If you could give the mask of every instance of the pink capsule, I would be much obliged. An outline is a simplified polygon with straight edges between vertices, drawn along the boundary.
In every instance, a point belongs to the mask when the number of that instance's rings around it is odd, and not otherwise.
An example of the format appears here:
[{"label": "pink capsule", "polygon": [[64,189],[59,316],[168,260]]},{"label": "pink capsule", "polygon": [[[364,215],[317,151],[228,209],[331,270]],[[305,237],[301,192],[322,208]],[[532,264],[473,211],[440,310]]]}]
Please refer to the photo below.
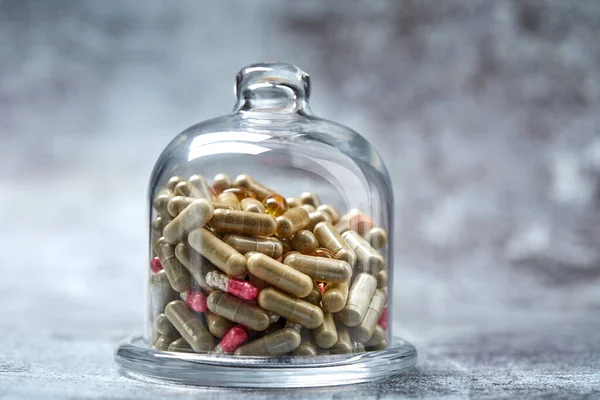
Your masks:
[{"label": "pink capsule", "polygon": [[236,278],[231,278],[224,274],[218,271],[211,271],[206,275],[205,280],[208,286],[225,292],[242,299],[247,300],[255,300],[259,291],[252,283]]},{"label": "pink capsule", "polygon": [[156,273],[163,269],[159,258],[158,257],[154,257],[151,261],[150,263],[150,267],[153,273]]},{"label": "pink capsule", "polygon": [[389,308],[385,307],[378,322],[378,323],[382,328],[387,329],[388,323],[388,309]]},{"label": "pink capsule", "polygon": [[187,292],[184,300],[187,305],[193,310],[197,312],[205,312],[207,309],[207,295],[202,292],[198,291],[192,291]]},{"label": "pink capsule", "polygon": [[[221,348],[222,352],[227,353],[232,353],[249,338],[248,333],[245,327],[239,324],[234,326],[226,333],[217,347]],[[217,352],[219,350],[215,349]]]}]

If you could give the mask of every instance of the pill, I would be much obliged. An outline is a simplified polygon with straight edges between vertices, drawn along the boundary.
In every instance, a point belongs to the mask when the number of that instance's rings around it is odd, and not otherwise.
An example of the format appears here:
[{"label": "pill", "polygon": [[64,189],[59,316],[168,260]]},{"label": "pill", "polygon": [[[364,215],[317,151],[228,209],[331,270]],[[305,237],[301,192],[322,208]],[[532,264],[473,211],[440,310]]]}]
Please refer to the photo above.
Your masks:
[{"label": "pill", "polygon": [[151,343],[153,347],[154,345],[158,339],[161,335],[155,329],[151,329]]},{"label": "pill", "polygon": [[255,199],[251,198],[246,198],[241,201],[241,209],[246,212],[252,212],[261,214],[265,214],[266,212],[264,205],[259,201]]},{"label": "pill", "polygon": [[200,288],[207,291],[211,289],[205,281],[205,276],[210,272],[215,270],[216,268],[211,262],[195,250],[190,247],[188,243],[182,242],[175,247],[175,256],[184,266],[188,271]]},{"label": "pill", "polygon": [[331,284],[327,285],[321,299],[322,308],[325,312],[336,313],[340,311],[345,307],[347,300],[350,283],[349,281],[336,284]]},{"label": "pill", "polygon": [[325,313],[324,316],[323,323],[319,326],[313,330],[313,335],[315,342],[319,347],[327,349],[335,345],[338,339],[338,336],[336,327],[332,313]]},{"label": "pill", "polygon": [[313,282],[313,288],[309,294],[309,295],[302,298],[303,300],[315,305],[319,306],[321,301],[322,296],[322,292],[317,284]]},{"label": "pill", "polygon": [[381,342],[375,345],[367,347],[368,346],[365,346],[368,351],[375,351],[387,349],[388,343],[387,339],[383,339]]},{"label": "pill", "polygon": [[355,231],[350,230],[343,233],[342,237],[354,252],[356,255],[357,261],[355,265],[355,272],[367,272],[375,275],[380,272],[386,267],[385,258],[372,248],[370,244]]},{"label": "pill", "polygon": [[316,250],[319,244],[315,236],[311,231],[307,230],[300,230],[294,234],[292,240],[292,244],[295,250],[301,253],[305,254],[309,254]]},{"label": "pill", "polygon": [[224,192],[220,194],[217,198],[218,201],[228,206],[227,208],[229,209],[236,210],[241,210],[241,207],[240,202],[238,198],[235,193],[230,192],[228,191],[233,189],[229,189]]},{"label": "pill", "polygon": [[269,313],[256,305],[218,290],[214,290],[209,296],[207,302],[209,310],[231,321],[241,324],[257,331],[262,331],[268,328],[270,324]]},{"label": "pill", "polygon": [[163,268],[158,257],[155,257],[151,259],[150,263],[150,267],[153,273],[156,273],[163,269]]},{"label": "pill", "polygon": [[162,270],[151,276],[150,281],[149,296],[150,294],[150,311],[152,321],[158,315],[164,312],[166,305],[177,297],[178,293],[172,288],[167,276],[166,271]]},{"label": "pill", "polygon": [[286,200],[287,205],[288,203],[288,208],[291,208],[298,207],[301,205],[302,205],[301,199],[297,197],[287,197]]},{"label": "pill", "polygon": [[158,256],[171,285],[176,291],[181,292],[188,290],[190,286],[190,275],[186,268],[178,261],[174,254],[174,246],[170,244],[162,237],[156,242],[155,249]]},{"label": "pill", "polygon": [[289,210],[282,215],[277,218],[277,234],[279,237],[286,238],[290,237],[291,235],[307,226],[310,221],[308,212],[302,208],[298,207]]},{"label": "pill", "polygon": [[307,230],[313,231],[315,226],[319,223],[322,222],[331,222],[331,217],[326,212],[322,211],[315,211],[310,213],[309,214],[309,223],[306,227]]},{"label": "pill", "polygon": [[185,181],[177,184],[174,190],[175,195],[207,200],[199,190],[193,185],[189,181]]},{"label": "pill", "polygon": [[266,211],[266,213],[275,217],[278,217],[284,214],[288,209],[288,205],[285,199],[281,196],[277,194],[273,194],[266,198],[263,202],[264,207]]},{"label": "pill", "polygon": [[317,248],[317,249],[313,251],[310,255],[318,257],[323,257],[333,259],[334,257],[334,255],[332,251],[326,248]]},{"label": "pill", "polygon": [[177,330],[175,328],[163,312],[155,317],[153,322],[153,326],[156,331],[162,335],[171,337],[178,336]]},{"label": "pill", "polygon": [[312,192],[302,192],[300,196],[302,204],[307,204],[311,205],[316,208],[320,206],[321,202],[317,194]]},{"label": "pill", "polygon": [[174,340],[174,338],[169,336],[161,335],[155,342],[153,347],[157,350],[163,351],[167,351],[169,346]]},{"label": "pill", "polygon": [[207,311],[207,298],[208,296],[204,293],[200,291],[194,290],[189,290],[191,291],[181,293],[180,296],[181,298],[193,311],[201,313]]},{"label": "pill", "polygon": [[216,193],[219,194],[225,190],[231,188],[233,184],[231,178],[226,174],[220,173],[222,174],[218,174],[213,178],[212,185],[213,188]]},{"label": "pill", "polygon": [[153,207],[160,216],[164,215],[168,213],[167,208],[168,203],[173,196],[174,196],[174,192],[168,189],[164,189],[159,192],[155,197],[153,201]]},{"label": "pill", "polygon": [[153,235],[154,234],[158,234],[160,238],[161,235],[162,237],[162,231],[165,225],[163,222],[161,217],[156,217],[152,222],[152,227],[151,227]]},{"label": "pill", "polygon": [[205,280],[211,288],[220,290],[242,299],[245,300],[254,300],[258,294],[258,289],[249,282],[235,278],[230,278],[226,275],[218,271],[213,271],[206,274]]},{"label": "pill", "polygon": [[370,216],[360,213],[362,214],[357,214],[353,216],[349,219],[349,230],[353,230],[357,232],[361,235],[365,235],[372,229],[376,226],[375,222]]},{"label": "pill", "polygon": [[293,352],[293,356],[317,356],[317,348],[314,342],[311,331],[306,329],[301,332],[301,340],[299,345]]},{"label": "pill", "polygon": [[350,210],[346,214],[341,217],[335,225],[336,230],[340,233],[342,233],[348,230],[349,229],[349,225],[350,219],[354,216],[362,213],[363,212],[359,209],[355,208]]},{"label": "pill", "polygon": [[216,209],[210,224],[216,231],[224,233],[231,233],[244,235],[271,236],[277,229],[277,221],[272,215],[234,210]]},{"label": "pill", "polygon": [[312,279],[305,274],[300,272],[289,266],[281,263],[261,253],[254,253],[248,258],[247,263],[248,271],[253,275],[288,293],[300,298],[305,297],[312,291],[313,285]]},{"label": "pill", "polygon": [[196,198],[181,196],[173,196],[168,203],[167,208],[168,212],[172,217],[176,217],[188,206],[192,203],[197,200]]},{"label": "pill", "polygon": [[342,324],[338,324],[336,327],[338,336],[338,340],[329,350],[331,354],[345,354],[352,353],[354,349],[354,346],[350,336],[348,328]]},{"label": "pill", "polygon": [[385,307],[379,320],[378,323],[383,329],[387,329],[388,325],[388,309],[389,308]]},{"label": "pill", "polygon": [[387,299],[387,295],[381,290],[377,289],[375,293],[363,320],[356,326],[351,328],[350,331],[351,337],[354,342],[363,343],[367,342],[371,337],[385,306]]},{"label": "pill", "polygon": [[165,314],[169,320],[194,351],[199,352],[207,352],[213,349],[215,345],[215,340],[213,336],[207,329],[202,322],[188,306],[182,300],[176,300],[169,303],[165,309]]},{"label": "pill", "polygon": [[256,194],[252,191],[248,189],[240,187],[234,187],[236,188],[231,188],[224,191],[224,193],[230,193],[235,195],[239,202],[240,201],[247,198],[257,199],[256,198]]},{"label": "pill", "polygon": [[316,211],[316,208],[313,206],[309,204],[303,204],[298,207],[299,208],[301,208],[305,210],[309,214]]},{"label": "pill", "polygon": [[248,175],[239,175],[236,179],[234,183],[234,187],[240,187],[248,189],[254,193],[255,193],[258,200],[262,201],[276,192],[270,189],[258,182]]},{"label": "pill", "polygon": [[283,247],[282,243],[278,239],[271,237],[264,237],[254,236],[254,237],[229,234],[224,237],[223,241],[241,253],[244,254],[252,251],[261,253],[273,258],[277,258],[282,255]]},{"label": "pill", "polygon": [[331,220],[332,224],[334,224],[338,222],[340,218],[340,216],[339,212],[336,208],[332,206],[327,204],[324,204],[319,206],[319,207],[315,210],[324,212],[328,214]]},{"label": "pill", "polygon": [[350,287],[346,304],[342,311],[340,313],[340,319],[343,324],[350,327],[358,325],[363,319],[370,305],[376,289],[376,280],[372,275],[365,273],[359,273],[354,279]]},{"label": "pill", "polygon": [[388,279],[387,271],[385,270],[384,270],[375,275],[377,282],[377,288],[379,289],[383,289],[387,287]]},{"label": "pill", "polygon": [[164,228],[163,236],[170,244],[176,244],[185,238],[188,233],[194,229],[200,228],[212,218],[214,210],[213,207],[209,201],[202,199],[198,199],[185,208],[185,209]]},{"label": "pill", "polygon": [[330,222],[321,222],[316,225],[314,229],[314,233],[321,246],[322,246],[332,251],[336,259],[346,261],[352,267],[354,267],[357,258],[355,253]]},{"label": "pill", "polygon": [[227,203],[225,203],[218,201],[212,201],[212,206],[213,204],[214,209],[233,209],[231,205]]},{"label": "pill", "polygon": [[190,346],[185,340],[184,338],[179,338],[171,343],[168,347],[168,351],[175,352],[180,352],[191,353],[194,351],[193,350]]},{"label": "pill", "polygon": [[222,338],[233,326],[234,322],[212,312],[207,310],[204,314],[209,332],[218,338]]},{"label": "pill", "polygon": [[301,341],[301,334],[296,330],[289,328],[284,328],[272,333],[271,333],[238,348],[234,354],[237,356],[279,356],[294,351],[299,345]]},{"label": "pill", "polygon": [[185,179],[183,177],[179,176],[173,176],[167,181],[166,188],[171,191],[174,191],[176,185],[181,182],[185,181]]},{"label": "pill", "polygon": [[277,314],[285,318],[298,323],[310,329],[317,328],[323,321],[323,312],[319,307],[300,299],[296,298],[271,287],[263,289],[259,294],[258,299],[258,304],[266,310]]},{"label": "pill", "polygon": [[196,174],[189,178],[189,183],[196,188],[199,194],[199,198],[205,199],[208,201],[212,200],[213,196],[211,192],[211,188],[207,181],[205,177]]},{"label": "pill", "polygon": [[300,254],[291,254],[285,258],[284,263],[307,275],[314,280],[321,282],[332,283],[339,283],[349,280],[352,274],[352,270],[349,264],[345,261],[339,260]]},{"label": "pill", "polygon": [[379,227],[375,227],[370,230],[365,236],[367,240],[374,249],[382,249],[387,245],[388,237],[387,233],[385,229]]},{"label": "pill", "polygon": [[249,336],[247,330],[248,329],[241,325],[235,325],[225,334],[220,342],[211,353],[216,354],[231,354],[238,348],[247,340]]},{"label": "pill", "polygon": [[205,229],[196,229],[188,234],[188,241],[191,247],[205,257],[218,268],[230,276],[239,276],[246,273],[246,261],[245,257],[212,233]]},{"label": "pill", "polygon": [[376,346],[386,339],[386,333],[384,328],[379,325],[376,325],[374,329],[370,339],[366,342],[365,341],[364,346],[367,348],[371,347]]}]

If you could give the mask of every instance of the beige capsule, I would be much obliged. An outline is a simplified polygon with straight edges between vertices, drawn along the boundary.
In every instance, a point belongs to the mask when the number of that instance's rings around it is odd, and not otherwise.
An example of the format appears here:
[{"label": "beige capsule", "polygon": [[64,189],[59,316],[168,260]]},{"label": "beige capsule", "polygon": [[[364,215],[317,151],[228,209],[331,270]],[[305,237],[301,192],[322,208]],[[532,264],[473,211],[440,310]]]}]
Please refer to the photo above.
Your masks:
[{"label": "beige capsule", "polygon": [[153,344],[154,349],[162,351],[167,351],[169,346],[175,339],[175,338],[168,336],[164,335],[160,335],[154,344],[154,346]]},{"label": "beige capsule", "polygon": [[365,346],[367,351],[377,351],[386,349],[388,347],[388,343],[387,339],[385,339],[376,345],[367,347]]},{"label": "beige capsule", "polygon": [[313,330],[313,335],[315,342],[319,347],[327,349],[335,345],[338,339],[338,336],[335,322],[334,321],[333,314],[329,313],[325,313],[323,323],[318,327]]},{"label": "beige capsule", "polygon": [[294,322],[298,323],[307,328],[313,329],[319,326],[323,321],[324,316],[322,311],[319,307],[300,299],[293,297],[274,288],[265,288],[259,293],[258,300],[258,304],[263,308]]},{"label": "beige capsule", "polygon": [[217,200],[221,203],[227,205],[229,209],[234,210],[241,210],[241,207],[240,202],[237,197],[235,193],[231,192],[222,192],[217,198]]},{"label": "beige capsule", "polygon": [[371,338],[366,342],[364,344],[366,348],[369,348],[377,346],[385,340],[386,340],[386,332],[384,328],[379,325],[376,325],[373,331]]},{"label": "beige capsule", "polygon": [[297,197],[287,197],[286,200],[289,209],[290,208],[298,207],[301,205],[302,205],[301,199]]},{"label": "beige capsule", "polygon": [[316,193],[310,192],[305,192],[301,193],[300,197],[302,204],[307,204],[311,205],[316,208],[320,206],[321,202],[318,195]]},{"label": "beige capsule", "polygon": [[207,300],[207,305],[209,310],[231,321],[241,324],[257,331],[264,331],[270,326],[270,318],[268,313],[253,303],[247,302],[241,299],[218,290],[214,290],[209,296]]},{"label": "beige capsule", "polygon": [[176,244],[185,238],[188,233],[195,229],[200,228],[205,224],[213,217],[214,211],[212,204],[208,201],[203,199],[198,199],[185,208],[185,209],[164,228],[163,235],[167,242],[172,244]]},{"label": "beige capsule", "polygon": [[341,283],[349,280],[352,275],[352,269],[349,264],[345,261],[301,254],[290,254],[285,258],[284,263],[305,274],[314,280],[321,282],[332,283]]},{"label": "beige capsule", "polygon": [[159,338],[161,335],[154,329],[152,329],[151,332],[151,342],[152,346],[154,346],[156,342]]},{"label": "beige capsule", "polygon": [[343,233],[342,237],[354,252],[357,258],[357,262],[355,265],[355,272],[367,272],[375,275],[384,270],[386,265],[385,258],[374,249],[373,249],[369,243],[356,232],[350,230]]},{"label": "beige capsule", "polygon": [[350,334],[353,341],[360,343],[365,343],[370,339],[380,318],[387,301],[387,295],[381,290],[377,289],[375,293],[363,320],[357,326],[350,328]]},{"label": "beige capsule", "polygon": [[313,206],[309,204],[303,204],[298,207],[303,209],[309,214],[316,211],[316,208]]},{"label": "beige capsule", "polygon": [[292,244],[295,250],[301,253],[305,254],[309,254],[313,252],[317,248],[319,244],[314,234],[309,230],[300,230],[294,234],[292,240]]},{"label": "beige capsule", "polygon": [[328,284],[326,287],[321,300],[322,308],[325,312],[336,313],[341,311],[345,306],[347,301],[350,284],[350,281],[340,283],[336,284]]},{"label": "beige capsule", "polygon": [[247,261],[247,267],[250,274],[259,278],[282,290],[300,298],[308,296],[311,292],[313,287],[313,282],[311,278],[305,274],[300,272],[289,266],[281,263],[263,254],[255,253],[250,255]]},{"label": "beige capsule", "polygon": [[208,292],[212,291],[212,289],[205,281],[206,274],[217,269],[211,262],[195,250],[190,247],[188,243],[182,242],[175,247],[175,257],[183,264],[199,287]]},{"label": "beige capsule", "polygon": [[227,174],[221,173],[222,174],[218,174],[213,178],[212,185],[213,189],[218,193],[220,193],[227,189],[231,188],[233,184],[232,180],[231,179]]},{"label": "beige capsule", "polygon": [[310,213],[309,214],[309,223],[306,227],[307,230],[313,231],[315,226],[319,223],[322,222],[331,222],[331,217],[326,212],[322,211],[315,211]]},{"label": "beige capsule", "polygon": [[212,201],[213,197],[210,190],[210,186],[206,178],[200,175],[195,174],[189,178],[189,182],[195,187],[200,195],[200,198],[207,199],[205,200]]},{"label": "beige capsule", "polygon": [[259,200],[251,198],[246,198],[241,200],[241,207],[242,211],[263,214],[267,213],[264,206]]},{"label": "beige capsule", "polygon": [[192,353],[194,352],[190,345],[186,342],[184,338],[179,338],[171,343],[168,347],[168,351],[175,352],[179,352]]},{"label": "beige capsule", "polygon": [[270,189],[253,179],[251,176],[242,174],[238,176],[234,182],[233,186],[238,187],[246,188],[255,193],[258,200],[262,202],[268,197],[277,192]]},{"label": "beige capsule", "polygon": [[346,261],[353,269],[356,262],[356,255],[354,252],[330,222],[319,222],[314,228],[314,233],[321,246],[324,247],[333,252],[335,259]]},{"label": "beige capsule", "polygon": [[202,194],[193,184],[188,181],[184,181],[177,184],[174,190],[175,195],[194,198],[207,200]]},{"label": "beige capsule", "polygon": [[278,356],[286,354],[297,349],[301,341],[301,334],[296,330],[289,328],[283,328],[260,338],[242,346],[237,349],[234,354],[237,356]]},{"label": "beige capsule", "polygon": [[168,214],[167,207],[169,202],[171,198],[175,195],[173,191],[167,189],[163,189],[157,194],[153,200],[153,207],[160,216]]},{"label": "beige capsule", "polygon": [[212,312],[208,310],[204,313],[208,329],[216,338],[221,338],[233,327],[234,323],[231,321],[223,317]]},{"label": "beige capsule", "polygon": [[291,353],[295,356],[317,356],[317,348],[315,344],[312,336],[313,336],[310,330],[304,329],[301,333],[301,340],[299,346]]},{"label": "beige capsule", "polygon": [[335,225],[336,230],[341,234],[349,229],[349,225],[350,221],[355,215],[359,215],[363,212],[359,209],[355,208],[350,210],[346,214],[341,217]]},{"label": "beige capsule", "polygon": [[277,223],[277,235],[283,238],[287,238],[296,232],[303,229],[308,225],[310,221],[308,212],[301,207],[297,207],[286,211],[283,215],[278,217],[276,221]]},{"label": "beige capsule", "polygon": [[333,225],[339,221],[340,217],[339,211],[333,206],[326,204],[324,204],[316,208],[317,212],[318,211],[324,212],[329,215],[330,219],[330,221]]},{"label": "beige capsule", "polygon": [[191,197],[179,196],[175,196],[170,199],[167,208],[168,212],[172,217],[176,217],[186,208],[198,199]]},{"label": "beige capsule", "polygon": [[360,273],[355,277],[349,290],[348,297],[346,304],[342,311],[339,314],[341,322],[347,326],[352,327],[360,324],[363,319],[364,318],[375,293],[377,283],[375,278],[371,275],[366,273]]},{"label": "beige capsule", "polygon": [[153,326],[156,331],[162,335],[172,337],[178,335],[177,331],[170,321],[163,312],[155,317],[153,322]]},{"label": "beige capsule", "polygon": [[352,353],[354,349],[354,345],[351,339],[348,328],[342,324],[338,324],[336,327],[338,336],[338,340],[329,350],[331,354],[345,354]]},{"label": "beige capsule", "polygon": [[247,272],[246,265],[246,258],[211,232],[205,229],[196,229],[188,234],[188,242],[191,247],[205,257],[218,268],[230,276],[234,277],[243,275]]},{"label": "beige capsule", "polygon": [[377,288],[380,289],[384,289],[387,287],[388,281],[388,275],[386,270],[384,270],[380,272],[375,276],[377,281]]},{"label": "beige capsule", "polygon": [[373,227],[365,236],[365,238],[370,244],[374,249],[380,249],[384,248],[387,244],[388,238],[387,231],[380,227]]},{"label": "beige capsule", "polygon": [[183,177],[179,176],[173,176],[167,181],[166,188],[171,191],[174,191],[175,188],[178,183],[185,181],[185,180]]},{"label": "beige capsule", "polygon": [[190,275],[186,268],[181,264],[174,254],[174,246],[168,243],[164,237],[162,237],[155,243],[155,250],[160,260],[162,266],[166,273],[172,288],[179,292],[187,291],[190,287]]},{"label": "beige capsule", "polygon": [[164,312],[164,310],[167,304],[178,297],[178,293],[172,288],[165,270],[164,269],[152,275],[150,279],[149,297],[151,320],[153,320],[158,315]]},{"label": "beige capsule", "polygon": [[322,298],[322,294],[320,289],[319,288],[316,283],[313,282],[313,288],[309,294],[309,295],[302,298],[303,300],[315,305],[319,306]]},{"label": "beige capsule", "polygon": [[151,229],[153,234],[160,236],[158,237],[162,236],[162,232],[165,225],[164,225],[161,217],[159,216],[152,221]]},{"label": "beige capsule", "polygon": [[214,209],[233,209],[230,204],[221,202],[219,201],[212,201],[212,206],[213,204]]},{"label": "beige capsule", "polygon": [[180,300],[176,300],[171,302],[166,306],[165,313],[167,317],[181,335],[194,351],[199,352],[207,352],[211,350],[215,347],[215,339],[192,310],[190,310],[184,302]]},{"label": "beige capsule", "polygon": [[215,211],[210,224],[213,228],[219,232],[226,233],[231,233],[243,235],[271,236],[277,229],[277,221],[273,216],[266,214],[261,214],[236,210],[231,210],[219,209]]},{"label": "beige capsule", "polygon": [[239,252],[243,254],[250,252],[256,252],[261,253],[273,258],[278,258],[281,256],[283,249],[281,242],[277,239],[272,237],[261,237],[257,236],[253,237],[230,234],[224,237],[223,241],[231,246]]}]

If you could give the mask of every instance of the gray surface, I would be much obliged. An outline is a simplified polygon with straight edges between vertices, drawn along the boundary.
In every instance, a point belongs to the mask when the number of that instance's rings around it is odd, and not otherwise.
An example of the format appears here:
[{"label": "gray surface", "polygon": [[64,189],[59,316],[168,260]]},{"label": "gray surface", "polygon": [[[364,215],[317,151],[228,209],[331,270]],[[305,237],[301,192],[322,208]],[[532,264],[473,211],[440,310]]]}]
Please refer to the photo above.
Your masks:
[{"label": "gray surface", "polygon": [[600,258],[600,44],[600,4],[595,1],[566,2],[562,1],[373,1],[347,6],[347,2],[267,2],[123,1],[5,1],[0,1],[0,199],[1,246],[0,319],[0,394],[6,397],[143,397],[166,394],[238,396],[238,392],[204,391],[148,385],[121,378],[112,362],[112,350],[121,337],[141,331],[145,266],[145,192],[150,170],[161,149],[176,133],[195,122],[230,110],[233,76],[242,65],[263,60],[281,60],[295,62],[313,76],[313,110],[356,129],[376,145],[388,165],[395,185],[397,216],[396,331],[416,343],[422,355],[418,370],[376,386],[292,392],[288,396],[345,397],[365,394],[372,395],[516,397],[598,395],[598,326]]}]

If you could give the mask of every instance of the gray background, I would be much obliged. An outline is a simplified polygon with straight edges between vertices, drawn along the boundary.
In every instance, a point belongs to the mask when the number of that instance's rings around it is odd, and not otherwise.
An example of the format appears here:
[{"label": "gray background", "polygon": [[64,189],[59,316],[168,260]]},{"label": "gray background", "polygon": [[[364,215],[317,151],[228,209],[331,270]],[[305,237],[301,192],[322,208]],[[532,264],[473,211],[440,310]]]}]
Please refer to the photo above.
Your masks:
[{"label": "gray background", "polygon": [[[0,0],[0,240],[2,252],[0,288],[0,395],[7,397],[139,397],[166,395],[237,397],[239,392],[148,385],[119,377],[111,355],[120,338],[142,330],[145,241],[146,184],[155,159],[174,135],[195,122],[228,112],[233,104],[233,77],[242,65],[269,60],[292,61],[312,75],[314,112],[356,129],[375,145],[388,165],[394,184],[397,214],[395,331],[416,343],[421,353],[419,368],[379,384],[337,389],[285,392],[286,397],[396,396],[495,397],[600,395],[598,316],[600,304],[600,3],[596,1],[303,1],[68,1]],[[249,391],[244,394],[272,396],[283,392]]]}]

